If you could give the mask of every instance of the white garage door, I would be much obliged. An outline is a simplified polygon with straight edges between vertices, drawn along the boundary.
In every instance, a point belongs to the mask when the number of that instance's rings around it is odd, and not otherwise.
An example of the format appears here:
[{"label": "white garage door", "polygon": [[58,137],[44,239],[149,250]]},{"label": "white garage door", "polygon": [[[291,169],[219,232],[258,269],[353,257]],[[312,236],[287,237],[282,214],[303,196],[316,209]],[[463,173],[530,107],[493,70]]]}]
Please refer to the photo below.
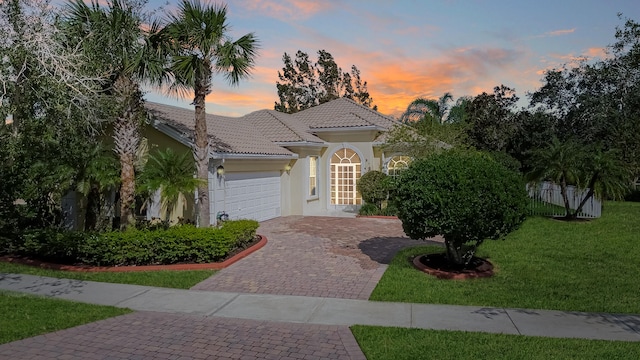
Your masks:
[{"label": "white garage door", "polygon": [[[222,205],[224,210],[229,215],[230,219],[253,219],[259,221],[271,219],[281,215],[280,173],[277,171],[272,172],[264,172],[230,173],[225,174],[224,187],[224,203],[222,204],[216,201],[218,206]],[[216,200],[221,199],[221,197],[216,196]]]}]

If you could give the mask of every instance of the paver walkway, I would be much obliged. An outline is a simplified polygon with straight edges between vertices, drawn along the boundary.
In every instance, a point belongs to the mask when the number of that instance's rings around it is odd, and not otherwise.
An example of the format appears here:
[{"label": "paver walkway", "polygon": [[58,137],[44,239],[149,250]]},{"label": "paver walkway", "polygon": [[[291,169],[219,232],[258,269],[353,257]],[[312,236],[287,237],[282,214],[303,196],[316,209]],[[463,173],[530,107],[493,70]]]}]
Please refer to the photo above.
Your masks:
[{"label": "paver walkway", "polygon": [[348,327],[344,326],[313,325],[219,318],[149,312],[137,312],[7,344],[0,346],[0,359],[24,360],[49,359],[74,359],[81,360],[104,359],[215,359],[221,360],[240,359],[281,359],[285,360],[314,359],[366,360]]},{"label": "paver walkway", "polygon": [[354,299],[368,299],[385,270],[386,266],[398,250],[410,246],[423,245],[427,242],[408,239],[404,234],[400,221],[396,219],[374,218],[344,218],[291,216],[274,219],[261,223],[258,232],[266,236],[269,242],[264,248],[239,262],[219,272],[210,278],[194,286],[191,290],[200,290],[268,294],[309,296]]}]

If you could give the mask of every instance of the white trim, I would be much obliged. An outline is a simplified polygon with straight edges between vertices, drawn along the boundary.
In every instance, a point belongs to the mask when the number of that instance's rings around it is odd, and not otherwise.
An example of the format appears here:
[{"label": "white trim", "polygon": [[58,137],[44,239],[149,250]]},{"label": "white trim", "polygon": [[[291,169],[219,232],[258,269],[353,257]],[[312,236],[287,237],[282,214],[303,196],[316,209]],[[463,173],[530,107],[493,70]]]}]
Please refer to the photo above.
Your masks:
[{"label": "white trim", "polygon": [[357,154],[360,159],[360,177],[364,174],[365,163],[369,162],[368,161],[361,151],[356,147],[348,143],[337,143],[327,149],[326,153],[327,155],[326,159],[325,172],[324,178],[326,182],[325,191],[323,196],[326,198],[326,209],[342,209],[351,208],[358,205],[341,205],[331,204],[331,159],[334,154],[340,149],[345,148],[352,150]]},{"label": "white trim", "polygon": [[[308,155],[306,163],[306,177],[307,181],[306,190],[306,196],[307,200],[314,200],[319,199],[320,189],[320,174],[321,176],[320,167],[320,159],[321,159],[319,155]],[[310,187],[311,169],[311,159],[312,157],[316,159],[315,168],[315,194],[311,196],[309,185]]]}]

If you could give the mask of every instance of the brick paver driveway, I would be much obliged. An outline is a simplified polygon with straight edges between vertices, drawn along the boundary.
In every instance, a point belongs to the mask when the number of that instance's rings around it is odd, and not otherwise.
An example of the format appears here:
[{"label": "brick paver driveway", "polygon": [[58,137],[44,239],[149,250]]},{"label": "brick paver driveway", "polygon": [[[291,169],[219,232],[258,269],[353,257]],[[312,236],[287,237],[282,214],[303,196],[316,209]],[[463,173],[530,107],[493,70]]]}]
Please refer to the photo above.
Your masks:
[{"label": "brick paver driveway", "polygon": [[264,248],[191,288],[197,290],[224,291],[234,292],[327,297],[357,299],[368,299],[391,259],[400,248],[424,244],[426,242],[412,240],[405,236],[400,221],[396,219],[380,218],[348,218],[291,216],[278,218],[262,222],[258,232],[268,238],[268,243]]},{"label": "brick paver driveway", "polygon": [[[365,359],[348,327],[284,323],[148,312],[138,312],[7,344],[0,345],[0,359],[308,359]],[[399,220],[364,218],[297,217],[276,218],[261,224],[259,233],[268,237],[269,243],[262,249],[197,285],[193,289],[237,292],[367,299],[393,256],[400,248],[425,243],[408,239],[403,233]]]}]

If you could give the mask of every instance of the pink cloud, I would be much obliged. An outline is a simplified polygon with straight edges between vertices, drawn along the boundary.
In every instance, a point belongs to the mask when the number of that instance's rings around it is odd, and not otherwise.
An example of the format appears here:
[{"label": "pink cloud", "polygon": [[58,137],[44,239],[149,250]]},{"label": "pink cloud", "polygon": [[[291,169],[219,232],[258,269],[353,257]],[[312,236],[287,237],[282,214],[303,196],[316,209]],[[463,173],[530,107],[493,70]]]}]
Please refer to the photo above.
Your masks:
[{"label": "pink cloud", "polygon": [[551,31],[544,34],[546,36],[560,36],[569,34],[574,33],[576,29],[574,28],[570,29],[566,29]]},{"label": "pink cloud", "polygon": [[302,18],[303,19],[310,17],[317,13],[328,10],[333,7],[333,3],[328,1],[300,0],[286,0],[282,1],[266,0],[242,0],[239,1],[244,8],[250,11],[259,12],[264,15],[285,21],[289,21]]}]

